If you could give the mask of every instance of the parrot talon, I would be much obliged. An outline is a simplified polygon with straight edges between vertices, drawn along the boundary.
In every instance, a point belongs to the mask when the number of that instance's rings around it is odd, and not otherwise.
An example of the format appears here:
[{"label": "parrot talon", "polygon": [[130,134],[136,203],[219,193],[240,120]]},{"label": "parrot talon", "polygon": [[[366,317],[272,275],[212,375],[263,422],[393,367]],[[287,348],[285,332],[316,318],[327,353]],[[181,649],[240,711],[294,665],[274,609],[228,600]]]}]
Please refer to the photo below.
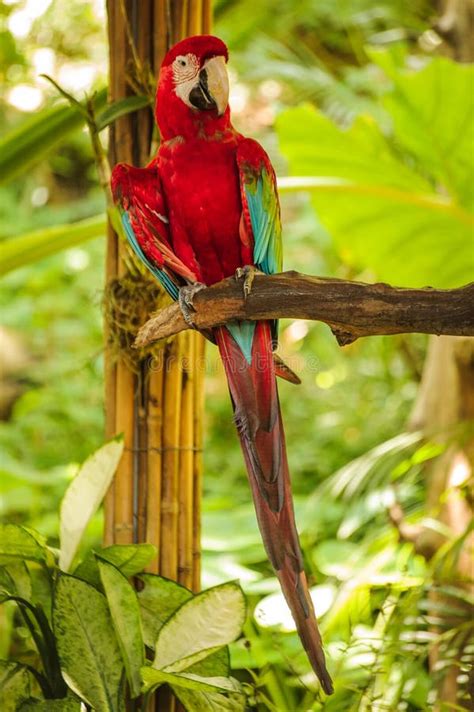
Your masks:
[{"label": "parrot talon", "polygon": [[239,280],[243,278],[243,296],[245,301],[251,292],[254,279],[256,275],[262,273],[255,266],[251,265],[245,265],[245,266],[237,268],[234,275],[236,280]]},{"label": "parrot talon", "polygon": [[183,317],[188,326],[192,328],[196,328],[192,316],[192,312],[195,312],[193,301],[196,294],[206,288],[206,285],[199,282],[193,284],[188,286],[184,286],[179,290],[178,301]]}]

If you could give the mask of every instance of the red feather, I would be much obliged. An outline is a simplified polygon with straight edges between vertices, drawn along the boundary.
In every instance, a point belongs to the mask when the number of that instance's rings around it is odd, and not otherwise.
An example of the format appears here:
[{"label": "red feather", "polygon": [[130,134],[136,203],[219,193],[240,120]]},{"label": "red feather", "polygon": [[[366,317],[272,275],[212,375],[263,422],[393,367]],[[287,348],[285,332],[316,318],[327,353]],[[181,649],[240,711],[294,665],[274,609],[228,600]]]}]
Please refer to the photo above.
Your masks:
[{"label": "red feather", "polygon": [[[172,270],[189,281],[197,280],[209,285],[234,274],[238,267],[254,264],[253,250],[255,242],[251,219],[241,183],[245,178],[245,165],[253,170],[252,179],[259,180],[255,172],[263,165],[274,182],[273,169],[264,151],[256,142],[246,140],[231,127],[229,107],[221,117],[215,110],[199,111],[187,105],[176,93],[172,65],[177,57],[193,52],[201,67],[207,58],[218,55],[227,59],[227,49],[220,39],[205,36],[188,38],[170,50],[161,67],[157,95],[156,117],[162,139],[157,157],[147,169],[114,168],[113,189],[117,200],[131,215],[132,228],[146,258],[154,265]],[[297,629],[310,661],[326,693],[332,693],[332,683],[326,668],[321,640],[307,584],[294,516],[285,441],[278,396],[272,350],[271,323],[259,322],[255,327],[250,360],[243,352],[226,326],[216,329],[214,333],[225,368],[238,431],[264,544],[296,623]],[[278,200],[275,189],[272,221],[267,221],[266,239],[279,220]],[[164,226],[157,213],[165,213],[168,223]]]},{"label": "red feather", "polygon": [[312,666],[317,674],[326,693],[331,694],[333,690],[331,679],[327,671],[321,640],[303,566],[303,561],[295,522],[285,441],[273,362],[271,329],[269,322],[258,322],[256,327],[252,350],[252,361],[249,365],[229,332],[223,327],[214,331],[226,373],[234,410],[234,415],[245,460],[260,530],[267,554],[280,582],[283,592],[296,624],[299,635]]}]

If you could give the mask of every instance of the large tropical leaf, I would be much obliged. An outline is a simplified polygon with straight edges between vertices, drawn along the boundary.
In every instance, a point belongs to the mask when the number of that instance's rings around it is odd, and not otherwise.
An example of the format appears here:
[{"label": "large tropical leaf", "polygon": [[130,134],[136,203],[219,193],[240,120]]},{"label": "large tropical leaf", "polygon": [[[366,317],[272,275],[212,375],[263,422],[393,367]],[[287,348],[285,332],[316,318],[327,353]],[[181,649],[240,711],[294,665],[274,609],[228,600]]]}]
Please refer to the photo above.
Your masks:
[{"label": "large tropical leaf", "polygon": [[98,558],[98,565],[102,582],[109,605],[113,624],[122,655],[132,696],[136,697],[140,695],[141,685],[140,668],[144,665],[145,654],[140,617],[140,611],[136,593],[123,574],[114,566],[108,562]]},{"label": "large tropical leaf", "polygon": [[0,276],[49,256],[61,250],[72,247],[92,238],[103,236],[106,231],[106,219],[104,214],[70,224],[47,227],[8,239],[1,244],[0,257]]},{"label": "large tropical leaf", "polygon": [[99,550],[88,553],[84,559],[74,570],[74,575],[92,584],[97,588],[101,588],[101,580],[97,563],[96,555],[102,559],[112,564],[127,578],[134,576],[143,570],[157,554],[157,550],[155,546],[147,543],[142,544],[118,545],[112,545]]},{"label": "large tropical leaf", "polygon": [[[79,108],[61,103],[56,106],[45,108],[27,119],[15,129],[6,135],[0,142],[0,184],[6,183],[13,178],[25,172],[42,160],[52,149],[59,144],[73,131],[83,125],[84,117]],[[96,110],[100,109],[105,106],[108,89],[104,88],[97,93],[94,104]]]},{"label": "large tropical leaf", "polygon": [[54,699],[40,700],[32,698],[23,704],[15,712],[81,712],[84,708],[78,698],[70,693],[68,696],[62,699]]},{"label": "large tropical leaf", "polygon": [[144,573],[138,577],[142,583],[142,587],[138,592],[138,599],[140,605],[144,639],[147,646],[154,648],[159,631],[167,619],[186,601],[192,598],[192,594],[189,590],[172,580],[153,574]]},{"label": "large tropical leaf", "polygon": [[474,99],[473,95],[474,73],[473,65],[455,63],[443,57],[439,57],[430,62],[420,71],[399,71],[392,65],[390,52],[371,51],[369,56],[387,72],[394,83],[394,92],[386,96],[383,103],[392,118],[396,140],[409,153],[417,159],[419,169],[429,174],[439,183],[446,187],[450,195],[456,197],[458,201],[472,211],[474,207]]},{"label": "large tropical leaf", "polygon": [[168,672],[180,672],[217,651],[221,647],[227,645],[239,636],[245,618],[246,610],[245,599],[241,589],[236,583],[229,583],[209,589],[185,602],[164,624],[159,632],[155,647],[154,668]]},{"label": "large tropical leaf", "polygon": [[[0,140],[0,185],[9,181],[25,172],[41,161],[51,150],[62,142],[71,133],[86,122],[86,108],[72,98],[68,104],[62,103],[42,110],[30,117]],[[103,88],[95,95],[93,102],[97,130],[101,131],[119,118],[149,105],[149,98],[142,95],[134,95],[110,104],[106,105],[107,89]]]},{"label": "large tropical leaf", "polygon": [[145,689],[153,689],[165,683],[169,684],[177,696],[183,703],[187,712],[202,712],[202,710],[220,712],[243,712],[245,708],[245,699],[238,681],[232,678],[220,676],[212,676],[206,677],[190,673],[167,673],[150,667],[142,668],[142,673]]},{"label": "large tropical leaf", "polygon": [[[417,90],[418,75],[403,75],[400,85],[386,99],[386,106],[393,119],[394,133],[391,139],[385,137],[371,117],[361,117],[346,131],[308,104],[282,113],[277,124],[281,150],[289,161],[291,172],[301,177],[280,181],[281,189],[308,189],[319,218],[332,235],[345,261],[358,268],[370,268],[377,277],[408,286],[454,287],[472,280],[474,263],[472,240],[474,222],[466,187],[472,174],[472,162],[469,154],[465,155],[466,120],[472,109],[473,92],[449,92],[450,100],[436,103],[438,115],[434,124],[434,137],[425,128],[430,116],[424,108],[427,97],[437,96],[440,75],[444,87],[451,80],[456,87],[465,86],[467,79],[453,62],[433,60],[434,66],[424,70],[424,92]],[[435,161],[429,148],[441,133],[446,137]],[[456,135],[461,135],[459,148],[452,145]],[[454,156],[451,161],[445,157],[451,150]]]},{"label": "large tropical leaf", "polygon": [[123,712],[123,666],[120,650],[105,597],[88,584],[71,576],[61,575],[56,586],[53,609],[54,631],[63,675],[70,689],[95,709],[105,712]]},{"label": "large tropical leaf", "polygon": [[74,479],[69,486],[61,504],[60,515],[60,539],[61,545],[59,563],[62,570],[68,570],[75,556],[85,529],[91,518],[97,510],[110,484],[123,451],[123,439],[117,438],[107,443],[84,462]]},{"label": "large tropical leaf", "polygon": [[3,564],[23,560],[46,562],[47,558],[47,552],[46,548],[42,543],[41,537],[34,532],[18,525],[12,524],[0,524],[0,563]]},{"label": "large tropical leaf", "polygon": [[19,663],[0,660],[0,709],[4,712],[15,712],[24,700],[25,701],[30,695],[30,677],[27,668]]}]

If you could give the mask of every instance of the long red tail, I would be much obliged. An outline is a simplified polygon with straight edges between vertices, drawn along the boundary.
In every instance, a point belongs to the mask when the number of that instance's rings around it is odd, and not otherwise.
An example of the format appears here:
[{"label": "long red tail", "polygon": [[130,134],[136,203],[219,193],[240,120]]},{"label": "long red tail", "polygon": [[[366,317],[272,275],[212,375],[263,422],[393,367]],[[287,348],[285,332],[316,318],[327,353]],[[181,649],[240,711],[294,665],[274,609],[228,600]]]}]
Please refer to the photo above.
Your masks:
[{"label": "long red tail", "polygon": [[226,328],[222,326],[214,331],[225,369],[234,409],[234,415],[245,460],[259,525],[266,551],[280,582],[281,587],[296,624],[299,635],[312,666],[318,677],[325,692],[330,695],[333,691],[332,682],[326,667],[321,638],[308,588],[295,522],[284,434],[280,410],[272,352],[271,330],[269,322],[257,322],[253,339],[251,364],[249,364],[239,346]]}]

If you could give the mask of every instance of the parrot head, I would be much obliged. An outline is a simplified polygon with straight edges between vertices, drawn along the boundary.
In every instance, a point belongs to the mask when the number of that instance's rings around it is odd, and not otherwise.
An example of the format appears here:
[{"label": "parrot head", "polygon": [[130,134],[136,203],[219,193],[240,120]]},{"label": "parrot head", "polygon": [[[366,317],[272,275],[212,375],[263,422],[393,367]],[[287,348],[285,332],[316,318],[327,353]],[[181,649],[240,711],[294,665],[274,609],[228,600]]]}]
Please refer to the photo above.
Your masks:
[{"label": "parrot head", "polygon": [[229,85],[226,65],[228,58],[227,46],[218,38],[207,34],[188,38],[178,43],[168,51],[162,63],[158,83],[156,110],[156,118],[162,137],[166,140],[179,135],[189,135],[201,129],[207,134],[227,128],[230,122],[228,105]]}]

